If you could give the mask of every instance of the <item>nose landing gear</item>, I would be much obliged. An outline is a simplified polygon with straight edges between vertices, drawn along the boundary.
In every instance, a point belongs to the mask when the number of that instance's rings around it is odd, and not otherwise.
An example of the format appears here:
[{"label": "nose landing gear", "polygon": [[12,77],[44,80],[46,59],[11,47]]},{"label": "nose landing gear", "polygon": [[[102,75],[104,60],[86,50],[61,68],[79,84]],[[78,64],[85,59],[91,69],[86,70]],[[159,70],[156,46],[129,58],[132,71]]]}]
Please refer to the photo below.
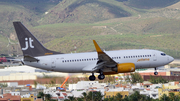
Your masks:
[{"label": "nose landing gear", "polygon": [[158,75],[158,72],[156,71],[156,67],[155,70],[154,75]]}]

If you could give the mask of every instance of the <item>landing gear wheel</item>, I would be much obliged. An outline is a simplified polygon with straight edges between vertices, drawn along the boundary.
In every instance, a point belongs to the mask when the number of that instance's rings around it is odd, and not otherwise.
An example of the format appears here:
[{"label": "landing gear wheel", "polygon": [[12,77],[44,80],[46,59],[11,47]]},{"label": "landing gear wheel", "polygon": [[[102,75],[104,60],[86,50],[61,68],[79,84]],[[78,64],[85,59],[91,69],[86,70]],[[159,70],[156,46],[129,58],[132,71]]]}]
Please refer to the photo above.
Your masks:
[{"label": "landing gear wheel", "polygon": [[90,77],[89,75],[89,80],[92,81],[93,81],[97,78],[93,75],[91,75]]},{"label": "landing gear wheel", "polygon": [[154,72],[154,75],[158,75],[158,72]]},{"label": "landing gear wheel", "polygon": [[155,70],[154,75],[158,75],[158,71],[157,73],[156,68],[154,68]]},{"label": "landing gear wheel", "polygon": [[104,74],[100,74],[99,76],[98,74],[98,79],[101,80],[102,80],[106,77],[105,76]]}]

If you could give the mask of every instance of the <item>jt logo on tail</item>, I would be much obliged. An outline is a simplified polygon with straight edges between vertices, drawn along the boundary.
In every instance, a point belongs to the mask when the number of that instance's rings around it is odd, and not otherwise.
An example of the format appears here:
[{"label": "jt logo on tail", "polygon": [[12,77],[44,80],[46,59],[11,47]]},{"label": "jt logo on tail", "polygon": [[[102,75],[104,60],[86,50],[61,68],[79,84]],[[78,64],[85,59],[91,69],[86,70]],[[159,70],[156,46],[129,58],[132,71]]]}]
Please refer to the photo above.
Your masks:
[{"label": "jt logo on tail", "polygon": [[33,41],[30,37],[29,40],[29,46],[28,43],[28,38],[25,38],[25,47],[21,49],[23,50],[27,50],[30,45],[30,48],[34,48],[34,46],[32,44]]}]

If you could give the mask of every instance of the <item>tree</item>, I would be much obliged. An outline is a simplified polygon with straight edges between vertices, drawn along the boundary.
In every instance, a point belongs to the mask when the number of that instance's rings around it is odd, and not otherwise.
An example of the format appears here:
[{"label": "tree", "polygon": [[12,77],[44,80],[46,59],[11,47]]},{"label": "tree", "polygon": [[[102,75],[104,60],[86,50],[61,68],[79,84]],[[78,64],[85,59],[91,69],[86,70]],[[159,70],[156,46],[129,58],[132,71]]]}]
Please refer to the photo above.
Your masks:
[{"label": "tree", "polygon": [[45,101],[49,101],[51,99],[51,95],[49,94],[45,94]]},{"label": "tree", "polygon": [[122,99],[122,95],[119,93],[117,93],[115,97],[115,98],[117,101],[121,101]]},{"label": "tree", "polygon": [[160,77],[155,76],[157,77],[153,77],[151,74],[150,77],[149,81],[154,84],[163,83],[167,83],[168,81],[160,76]]},{"label": "tree", "polygon": [[38,83],[36,83],[38,82],[34,80],[34,85],[36,89]]},{"label": "tree", "polygon": [[73,96],[68,96],[69,100],[70,101],[76,101],[75,97]]},{"label": "tree", "polygon": [[142,77],[139,73],[135,72],[136,73],[130,73],[132,80],[131,78],[131,83],[134,83],[132,84],[137,83],[142,83],[144,81]]},{"label": "tree", "polygon": [[81,97],[85,100],[83,101],[86,101],[87,97],[87,93],[85,92],[82,93],[83,97]]},{"label": "tree", "polygon": [[175,94],[171,92],[170,94],[169,92],[169,99],[172,101],[174,101],[175,97]]},{"label": "tree", "polygon": [[102,94],[100,91],[94,91],[96,92],[92,91],[88,93],[87,98],[87,99],[91,100],[96,101],[102,100],[103,95]]},{"label": "tree", "polygon": [[84,101],[83,98],[77,98],[77,101]]},{"label": "tree", "polygon": [[39,92],[37,96],[39,98],[43,98],[44,99],[45,94],[43,92]]},{"label": "tree", "polygon": [[125,80],[127,83],[131,82],[131,80],[129,76],[129,75],[130,74],[126,75]]},{"label": "tree", "polygon": [[134,94],[130,95],[128,99],[130,101],[147,101],[146,96],[145,95],[141,95],[138,91],[135,91]]},{"label": "tree", "polygon": [[165,94],[163,94],[160,99],[160,101],[170,101],[169,97]]}]

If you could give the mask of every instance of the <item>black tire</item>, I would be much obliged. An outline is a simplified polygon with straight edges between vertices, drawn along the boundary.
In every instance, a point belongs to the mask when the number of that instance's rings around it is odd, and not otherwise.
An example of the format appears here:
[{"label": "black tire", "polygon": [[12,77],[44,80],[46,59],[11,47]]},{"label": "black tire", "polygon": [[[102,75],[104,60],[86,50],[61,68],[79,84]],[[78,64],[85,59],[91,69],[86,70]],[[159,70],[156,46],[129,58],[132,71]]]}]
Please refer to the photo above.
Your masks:
[{"label": "black tire", "polygon": [[154,75],[158,75],[158,72],[154,72]]},{"label": "black tire", "polygon": [[89,75],[89,80],[92,81],[93,81],[97,78],[93,75],[91,75],[90,77]]},{"label": "black tire", "polygon": [[106,77],[105,76],[104,74],[100,74],[99,76],[98,74],[98,79],[101,80],[102,80]]}]

